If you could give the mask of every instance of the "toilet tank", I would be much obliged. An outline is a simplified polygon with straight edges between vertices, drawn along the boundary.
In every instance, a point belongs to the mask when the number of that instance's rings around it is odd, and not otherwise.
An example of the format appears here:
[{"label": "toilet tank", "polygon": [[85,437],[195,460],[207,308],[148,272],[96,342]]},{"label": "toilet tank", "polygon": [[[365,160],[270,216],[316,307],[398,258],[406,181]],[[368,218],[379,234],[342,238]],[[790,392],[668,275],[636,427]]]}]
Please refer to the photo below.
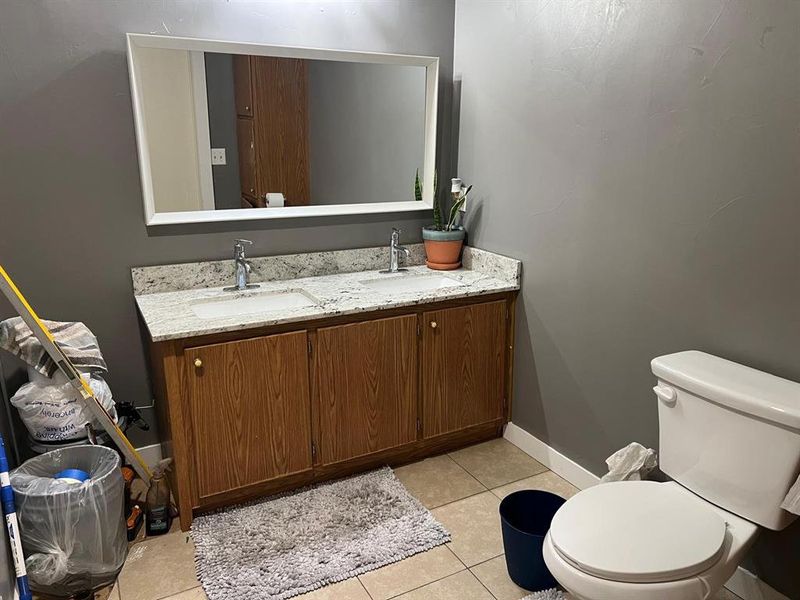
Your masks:
[{"label": "toilet tank", "polygon": [[673,479],[703,498],[750,521],[775,530],[783,529],[797,517],[779,507],[800,473],[800,384],[698,351],[686,351],[654,358],[650,366],[659,383],[654,389],[658,399],[660,468]]}]

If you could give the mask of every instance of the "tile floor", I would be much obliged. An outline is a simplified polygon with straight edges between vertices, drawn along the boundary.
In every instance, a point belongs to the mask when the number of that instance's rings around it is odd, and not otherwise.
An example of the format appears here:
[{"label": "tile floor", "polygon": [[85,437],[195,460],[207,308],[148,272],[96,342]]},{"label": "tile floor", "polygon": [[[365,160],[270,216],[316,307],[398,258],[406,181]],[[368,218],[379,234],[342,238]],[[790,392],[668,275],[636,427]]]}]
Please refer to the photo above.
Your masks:
[{"label": "tile floor", "polygon": [[[573,495],[577,489],[505,440],[499,439],[395,469],[397,476],[452,534],[451,543],[337,584],[296,598],[304,600],[387,600],[391,598],[406,600],[516,600],[528,594],[512,582],[506,573],[497,508],[501,499],[513,491],[529,488],[545,489],[566,497]],[[134,544],[116,585],[107,600],[206,600],[206,596],[196,579],[191,538],[186,534],[176,531],[159,538],[152,538]],[[724,590],[714,600],[737,600],[736,596]]]}]

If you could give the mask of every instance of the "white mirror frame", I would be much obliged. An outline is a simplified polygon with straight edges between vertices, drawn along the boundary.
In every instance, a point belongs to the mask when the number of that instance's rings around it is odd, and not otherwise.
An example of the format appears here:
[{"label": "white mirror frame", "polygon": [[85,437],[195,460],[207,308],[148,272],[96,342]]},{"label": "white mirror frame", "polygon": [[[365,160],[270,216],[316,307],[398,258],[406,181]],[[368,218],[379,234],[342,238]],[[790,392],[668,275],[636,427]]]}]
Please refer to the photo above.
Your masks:
[{"label": "white mirror frame", "polygon": [[[127,54],[136,133],[138,154],[146,222],[147,226],[196,223],[342,215],[407,212],[432,209],[436,150],[439,57],[268,45],[248,42],[234,42],[196,38],[176,37],[127,33]],[[281,57],[426,67],[425,121],[423,175],[423,201],[409,201],[307,206],[189,211],[173,212],[156,212],[155,207],[146,130],[142,109],[140,67],[137,57],[137,48],[173,49],[205,52],[274,56]],[[413,183],[409,177],[409,191]]]}]

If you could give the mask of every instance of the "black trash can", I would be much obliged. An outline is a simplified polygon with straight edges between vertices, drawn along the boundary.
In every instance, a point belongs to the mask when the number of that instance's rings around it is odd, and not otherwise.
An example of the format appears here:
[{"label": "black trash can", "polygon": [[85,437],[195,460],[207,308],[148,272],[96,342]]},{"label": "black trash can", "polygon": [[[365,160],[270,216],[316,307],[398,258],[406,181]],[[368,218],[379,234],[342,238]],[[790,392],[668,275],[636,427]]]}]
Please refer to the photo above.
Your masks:
[{"label": "black trash can", "polygon": [[499,508],[507,569],[510,577],[519,586],[530,591],[539,591],[555,587],[557,583],[547,568],[542,554],[543,542],[555,514],[566,500],[549,492],[538,490],[522,490],[506,496],[502,501]]}]

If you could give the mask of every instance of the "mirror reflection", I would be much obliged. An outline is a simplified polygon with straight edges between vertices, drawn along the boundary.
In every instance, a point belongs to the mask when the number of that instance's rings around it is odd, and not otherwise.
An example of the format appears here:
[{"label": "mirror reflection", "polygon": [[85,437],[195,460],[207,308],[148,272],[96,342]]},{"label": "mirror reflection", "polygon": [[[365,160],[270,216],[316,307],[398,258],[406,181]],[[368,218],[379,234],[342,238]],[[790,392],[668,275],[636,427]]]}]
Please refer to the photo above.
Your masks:
[{"label": "mirror reflection", "polygon": [[156,212],[166,212],[407,201],[414,200],[414,177],[418,168],[422,177],[424,154],[426,67],[217,53],[157,48],[140,48],[139,54],[142,113],[150,156],[151,181]]}]

